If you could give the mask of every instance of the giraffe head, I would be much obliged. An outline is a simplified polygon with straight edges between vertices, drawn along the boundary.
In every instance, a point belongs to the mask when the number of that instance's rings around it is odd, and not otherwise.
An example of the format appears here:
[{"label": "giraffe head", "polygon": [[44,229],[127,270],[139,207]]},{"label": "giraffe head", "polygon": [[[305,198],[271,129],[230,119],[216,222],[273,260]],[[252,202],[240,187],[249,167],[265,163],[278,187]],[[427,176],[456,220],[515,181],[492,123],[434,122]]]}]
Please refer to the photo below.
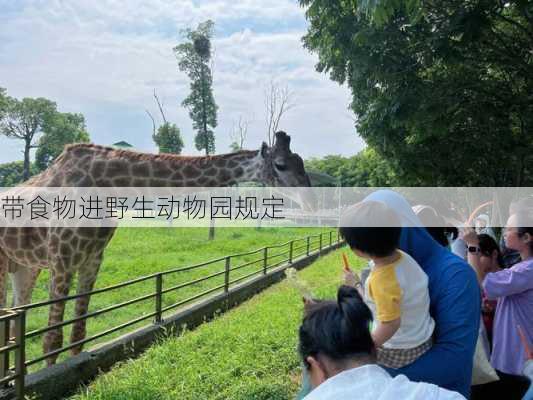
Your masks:
[{"label": "giraffe head", "polygon": [[284,131],[279,131],[275,133],[274,145],[270,148],[267,144],[263,142],[260,153],[265,163],[266,177],[267,183],[272,186],[285,187],[311,187],[310,180],[305,170],[303,160],[298,154],[294,153],[290,150],[290,137]]}]

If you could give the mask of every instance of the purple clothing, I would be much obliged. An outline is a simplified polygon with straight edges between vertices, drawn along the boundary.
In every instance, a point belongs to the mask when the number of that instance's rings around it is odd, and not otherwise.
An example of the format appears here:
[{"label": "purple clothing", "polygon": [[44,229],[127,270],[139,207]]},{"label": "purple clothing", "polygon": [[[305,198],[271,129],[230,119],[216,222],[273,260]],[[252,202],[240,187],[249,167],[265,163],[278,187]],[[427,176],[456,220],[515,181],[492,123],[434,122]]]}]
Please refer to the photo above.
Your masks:
[{"label": "purple clothing", "polygon": [[491,364],[495,369],[508,374],[521,375],[526,359],[525,349],[520,339],[517,326],[521,326],[528,341],[533,344],[533,259],[531,258],[516,264],[511,268],[487,274],[483,284],[487,298],[498,300],[495,315],[493,337],[493,350],[491,358]]}]

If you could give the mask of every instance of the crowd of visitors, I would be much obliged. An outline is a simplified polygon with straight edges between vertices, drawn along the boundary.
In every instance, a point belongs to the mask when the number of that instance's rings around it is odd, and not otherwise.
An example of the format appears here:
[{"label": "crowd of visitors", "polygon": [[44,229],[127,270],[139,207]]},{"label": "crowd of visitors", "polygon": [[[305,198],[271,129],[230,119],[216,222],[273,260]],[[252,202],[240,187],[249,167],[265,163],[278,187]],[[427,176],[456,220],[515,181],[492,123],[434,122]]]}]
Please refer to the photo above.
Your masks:
[{"label": "crowd of visitors", "polygon": [[402,196],[390,190],[379,190],[344,212],[340,232],[355,255],[369,260],[370,273],[363,283],[351,267],[344,270],[344,285],[339,290],[336,300],[316,300],[306,303],[304,319],[299,332],[300,344],[299,348],[304,367],[303,386],[298,398],[312,399],[449,399],[460,398],[483,399],[497,398],[533,400],[533,212],[533,198],[521,199],[511,204],[508,219],[499,239],[487,213],[477,216],[470,227],[435,226],[439,217],[433,208],[422,206],[412,208]]}]

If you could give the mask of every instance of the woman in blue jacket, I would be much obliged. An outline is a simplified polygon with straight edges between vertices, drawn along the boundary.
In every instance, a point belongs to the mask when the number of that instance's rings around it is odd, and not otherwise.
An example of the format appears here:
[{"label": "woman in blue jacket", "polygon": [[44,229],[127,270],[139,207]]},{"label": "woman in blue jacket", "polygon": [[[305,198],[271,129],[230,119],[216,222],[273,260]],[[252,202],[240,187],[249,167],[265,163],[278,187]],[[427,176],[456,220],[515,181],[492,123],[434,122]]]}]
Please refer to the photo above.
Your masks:
[{"label": "woman in blue jacket", "polygon": [[390,375],[405,374],[410,380],[434,383],[444,388],[457,391],[467,398],[469,397],[474,352],[477,339],[480,319],[480,292],[475,273],[467,263],[433,240],[417,219],[407,201],[397,193],[389,190],[380,190],[369,195],[365,200],[382,201],[395,210],[402,220],[403,228],[400,248],[412,256],[421,266],[428,276],[428,282],[430,298],[430,312],[436,323],[433,347],[415,362],[403,368],[389,371]]}]

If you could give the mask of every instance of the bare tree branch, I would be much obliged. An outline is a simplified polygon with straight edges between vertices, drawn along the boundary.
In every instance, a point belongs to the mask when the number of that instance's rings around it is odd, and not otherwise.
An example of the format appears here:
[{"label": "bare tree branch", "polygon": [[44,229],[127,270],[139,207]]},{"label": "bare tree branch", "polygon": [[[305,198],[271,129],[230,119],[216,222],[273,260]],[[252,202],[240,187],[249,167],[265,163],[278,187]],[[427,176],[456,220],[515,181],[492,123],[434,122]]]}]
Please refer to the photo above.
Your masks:
[{"label": "bare tree branch", "polygon": [[156,93],[156,89],[154,87],[154,91],[153,95],[155,99],[162,117],[163,120],[166,125],[167,121],[163,111],[162,105]]},{"label": "bare tree branch", "polygon": [[271,80],[269,85],[265,90],[265,104],[266,112],[267,134],[269,146],[272,146],[274,135],[278,130],[281,119],[291,109],[296,105],[293,98],[293,92],[289,89],[288,85],[281,87],[273,80]]},{"label": "bare tree branch", "polygon": [[250,119],[244,117],[240,114],[239,119],[237,124],[233,120],[232,129],[230,132],[230,138],[232,142],[236,144],[239,150],[243,150],[245,142],[247,138],[247,133],[250,122]]},{"label": "bare tree branch", "polygon": [[151,113],[150,114],[149,110],[145,109],[146,112],[150,118],[152,122],[153,128],[153,136],[157,135],[156,134],[156,125],[155,120]]}]

